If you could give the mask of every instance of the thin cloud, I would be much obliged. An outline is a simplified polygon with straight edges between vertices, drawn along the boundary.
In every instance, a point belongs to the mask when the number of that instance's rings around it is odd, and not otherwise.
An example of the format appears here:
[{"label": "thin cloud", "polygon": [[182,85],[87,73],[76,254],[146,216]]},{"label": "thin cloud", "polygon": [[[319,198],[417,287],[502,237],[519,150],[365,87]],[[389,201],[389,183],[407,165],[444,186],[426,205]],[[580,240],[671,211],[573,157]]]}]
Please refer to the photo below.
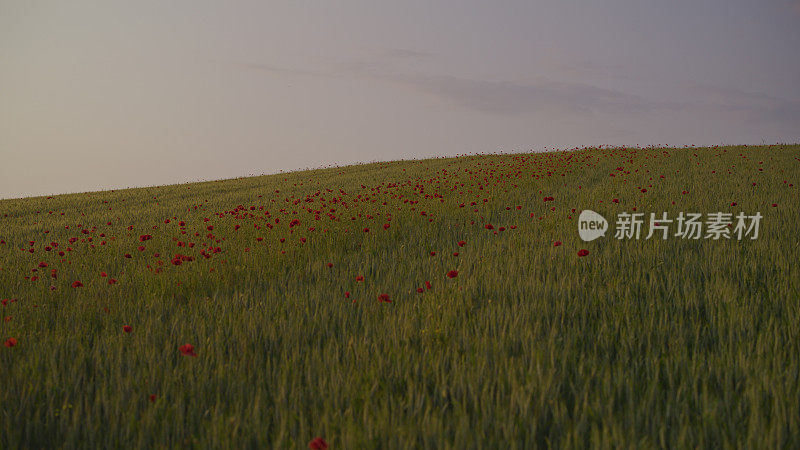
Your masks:
[{"label": "thin cloud", "polygon": [[426,60],[434,57],[436,54],[429,52],[416,50],[401,48],[386,48],[377,50],[376,54],[378,57],[394,59],[409,59]]},{"label": "thin cloud", "polygon": [[564,82],[541,78],[528,81],[494,81],[473,79],[451,75],[421,75],[402,71],[406,62],[418,62],[432,58],[434,54],[403,49],[374,50],[371,57],[341,61],[332,69],[299,69],[260,63],[239,63],[243,68],[293,76],[307,76],[374,79],[402,86],[420,93],[437,96],[460,107],[491,114],[516,115],[529,115],[545,112],[557,112],[587,116],[601,114],[639,115],[663,112],[676,113],[701,113],[734,120],[741,118],[753,124],[767,124],[784,128],[791,132],[800,128],[800,101],[778,98],[762,94],[708,85],[685,85],[679,87],[679,95],[670,100],[650,98],[580,82]]},{"label": "thin cloud", "polygon": [[324,71],[305,69],[293,68],[264,63],[246,62],[233,62],[234,65],[242,69],[277,74],[298,76],[332,76],[333,73]]},{"label": "thin cloud", "polygon": [[306,76],[337,77],[345,75],[350,76],[362,74],[377,73],[382,70],[384,71],[395,67],[398,62],[409,62],[429,60],[436,55],[428,52],[402,48],[367,49],[368,57],[353,60],[341,61],[335,64],[335,68],[327,70],[321,69],[305,69],[258,62],[232,62],[233,65],[243,69],[280,74]]},{"label": "thin cloud", "polygon": [[687,93],[696,99],[694,105],[698,107],[712,107],[717,110],[739,112],[746,114],[749,120],[791,125],[800,130],[800,101],[773,97],[762,93],[748,92],[734,89],[715,86],[694,84],[685,87]]},{"label": "thin cloud", "polygon": [[371,74],[377,78],[402,84],[418,91],[442,97],[460,106],[483,112],[513,115],[523,115],[552,111],[586,115],[613,113],[617,114],[682,113],[706,113],[721,117],[741,117],[752,123],[767,124],[785,128],[789,133],[800,128],[800,102],[793,100],[774,97],[763,94],[705,85],[685,86],[677,100],[661,100],[576,82],[557,82],[544,79],[527,83],[500,81],[475,80],[453,76],[421,76],[390,74]]},{"label": "thin cloud", "polygon": [[546,80],[541,80],[531,83],[524,83],[505,81],[495,81],[475,80],[453,76],[375,75],[380,79],[405,85],[419,91],[439,96],[461,106],[484,112],[516,115],[555,110],[585,114],[608,112],[618,112],[625,113],[650,111],[657,106],[666,107],[666,104],[656,104],[638,96],[586,84],[557,82]]}]

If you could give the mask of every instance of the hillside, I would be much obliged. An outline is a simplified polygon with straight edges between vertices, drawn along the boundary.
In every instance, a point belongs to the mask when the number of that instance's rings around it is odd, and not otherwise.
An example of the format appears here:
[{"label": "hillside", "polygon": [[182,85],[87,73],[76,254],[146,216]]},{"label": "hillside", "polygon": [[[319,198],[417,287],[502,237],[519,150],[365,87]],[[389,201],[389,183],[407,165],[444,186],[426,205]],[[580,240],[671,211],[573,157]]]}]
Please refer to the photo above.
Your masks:
[{"label": "hillside", "polygon": [[[797,219],[800,215],[800,145],[755,147],[600,149],[389,162],[211,182],[0,201],[0,342],[0,448],[65,446],[126,447],[182,446],[303,448],[318,435],[335,448],[470,447],[507,441],[513,449],[539,446],[800,447],[800,273]],[[651,213],[674,219],[681,213],[733,213],[728,237],[691,239],[670,234],[646,239]],[[619,213],[645,213],[641,239],[616,239],[613,231],[588,243],[578,236],[578,215],[588,208],[604,216],[613,230]],[[735,237],[736,214],[761,215],[757,239]]]}]

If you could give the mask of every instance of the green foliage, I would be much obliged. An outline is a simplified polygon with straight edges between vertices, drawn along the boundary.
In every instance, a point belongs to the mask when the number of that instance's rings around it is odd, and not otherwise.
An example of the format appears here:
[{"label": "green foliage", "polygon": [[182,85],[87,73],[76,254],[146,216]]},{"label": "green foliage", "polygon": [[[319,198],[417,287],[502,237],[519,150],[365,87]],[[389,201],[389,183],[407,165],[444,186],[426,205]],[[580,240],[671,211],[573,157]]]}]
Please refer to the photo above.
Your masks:
[{"label": "green foliage", "polygon": [[[523,155],[496,155],[382,163],[213,182],[0,201],[0,300],[0,341],[15,337],[17,346],[0,348],[0,448],[35,447],[101,448],[118,447],[304,448],[319,435],[335,448],[716,447],[800,447],[800,267],[798,253],[800,146],[667,149],[599,149]],[[639,212],[762,213],[758,240],[615,239],[612,234],[587,244],[577,237],[577,215],[589,208],[609,218],[634,208]],[[178,348],[189,342],[198,356],[183,356]]]}]

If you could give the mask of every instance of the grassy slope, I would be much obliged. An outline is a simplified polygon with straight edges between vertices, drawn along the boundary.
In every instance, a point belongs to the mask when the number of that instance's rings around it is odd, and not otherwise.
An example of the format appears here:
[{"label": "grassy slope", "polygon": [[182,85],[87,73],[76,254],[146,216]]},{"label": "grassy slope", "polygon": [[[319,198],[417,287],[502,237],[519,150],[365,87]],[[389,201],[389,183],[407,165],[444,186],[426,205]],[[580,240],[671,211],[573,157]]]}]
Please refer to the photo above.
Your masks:
[{"label": "grassy slope", "polygon": [[[320,434],[335,448],[516,446],[597,444],[631,446],[800,446],[800,269],[798,253],[800,146],[704,149],[595,149],[563,153],[472,157],[384,163],[197,184],[0,201],[0,298],[19,299],[0,307],[0,339],[17,338],[17,347],[0,347],[0,447],[32,446],[147,447],[163,445],[303,447]],[[576,213],[588,207],[610,218],[635,207],[641,212],[762,212],[759,240],[599,240],[584,244],[577,236]],[[178,345],[194,344],[198,357],[181,356]],[[176,267],[169,262],[177,252],[195,258]],[[205,259],[199,251],[216,246],[222,250]],[[390,295],[391,304],[377,301],[381,292]],[[178,248],[177,241],[197,244]]]}]

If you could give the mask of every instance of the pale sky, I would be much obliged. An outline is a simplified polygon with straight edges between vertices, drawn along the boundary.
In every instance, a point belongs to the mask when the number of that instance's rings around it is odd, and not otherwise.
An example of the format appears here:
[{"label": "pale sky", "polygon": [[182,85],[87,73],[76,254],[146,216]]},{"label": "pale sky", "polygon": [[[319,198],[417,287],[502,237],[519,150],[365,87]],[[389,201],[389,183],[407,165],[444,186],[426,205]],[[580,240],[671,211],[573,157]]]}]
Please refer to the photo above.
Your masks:
[{"label": "pale sky", "polygon": [[628,1],[339,1],[72,1],[0,0],[0,198],[154,185],[241,176],[320,166],[482,152],[523,151],[591,145],[698,145],[800,142],[800,0]]}]

